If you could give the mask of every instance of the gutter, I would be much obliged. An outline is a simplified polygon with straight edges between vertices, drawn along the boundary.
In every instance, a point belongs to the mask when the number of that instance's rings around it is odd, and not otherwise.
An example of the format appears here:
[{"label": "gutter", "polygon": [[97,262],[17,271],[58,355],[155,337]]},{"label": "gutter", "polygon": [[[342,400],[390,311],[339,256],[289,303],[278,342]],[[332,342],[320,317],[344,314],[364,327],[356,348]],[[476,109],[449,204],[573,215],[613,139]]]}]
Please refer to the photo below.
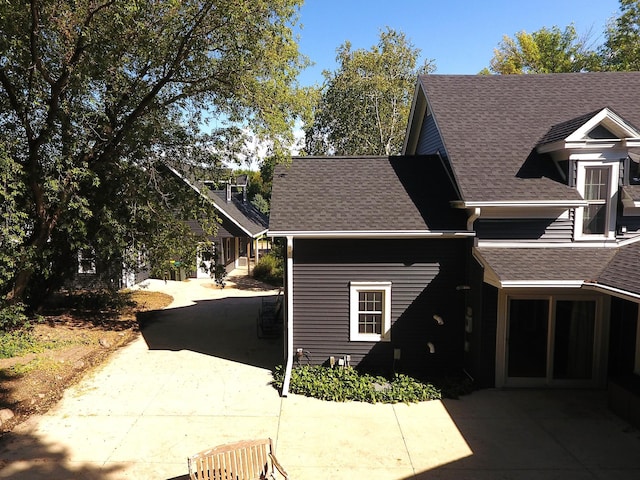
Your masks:
[{"label": "gutter", "polygon": [[472,231],[473,231],[473,225],[476,219],[480,217],[481,212],[481,208],[476,207],[468,218],[467,221],[467,230]]},{"label": "gutter", "polygon": [[593,282],[584,282],[583,287],[590,290],[594,290],[604,292],[620,298],[633,301],[639,304],[640,300],[640,294],[637,294],[616,288]]},{"label": "gutter", "polygon": [[474,237],[476,232],[464,231],[440,231],[418,230],[392,231],[375,230],[367,231],[306,231],[302,230],[298,231],[289,231],[269,230],[269,235],[275,237],[293,236],[311,238],[389,238],[393,239],[406,238],[427,238],[438,237],[445,238]]},{"label": "gutter", "polygon": [[286,279],[286,293],[287,339],[287,357],[281,395],[284,397],[288,396],[292,370],[293,364],[293,283],[293,236],[287,236],[287,247],[286,252],[287,256],[286,265],[287,272]]}]

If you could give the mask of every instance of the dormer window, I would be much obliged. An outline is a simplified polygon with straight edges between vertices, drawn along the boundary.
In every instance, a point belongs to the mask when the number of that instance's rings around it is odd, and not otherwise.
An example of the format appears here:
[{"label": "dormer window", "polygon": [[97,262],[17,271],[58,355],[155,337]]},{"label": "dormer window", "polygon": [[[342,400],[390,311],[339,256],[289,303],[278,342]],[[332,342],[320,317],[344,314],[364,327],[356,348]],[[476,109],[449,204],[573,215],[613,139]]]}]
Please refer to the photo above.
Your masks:
[{"label": "dormer window", "polygon": [[607,228],[607,206],[610,195],[610,167],[585,167],[584,199],[590,204],[584,208],[583,216],[582,233],[586,235],[605,235]]},{"label": "dormer window", "polygon": [[613,180],[618,178],[620,169],[619,160],[583,160],[577,158],[577,178],[576,187],[588,205],[576,209],[575,224],[575,239],[580,240],[615,240],[617,182]]}]

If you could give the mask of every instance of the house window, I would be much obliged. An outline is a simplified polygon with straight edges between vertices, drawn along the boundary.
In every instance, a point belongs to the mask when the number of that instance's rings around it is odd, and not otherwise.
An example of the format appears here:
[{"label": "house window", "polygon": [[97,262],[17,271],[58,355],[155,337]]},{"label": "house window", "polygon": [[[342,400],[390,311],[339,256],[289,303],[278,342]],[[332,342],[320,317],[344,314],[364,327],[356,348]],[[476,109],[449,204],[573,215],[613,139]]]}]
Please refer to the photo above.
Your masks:
[{"label": "house window", "polygon": [[577,178],[576,187],[587,205],[576,209],[575,214],[575,239],[580,240],[590,240],[615,239],[616,212],[618,179],[620,171],[619,160],[590,160],[582,161],[577,162]]},{"label": "house window", "polygon": [[93,249],[81,249],[78,253],[78,274],[96,274],[96,262],[95,253]]},{"label": "house window", "polygon": [[610,169],[607,167],[585,167],[585,187],[584,199],[588,201],[589,205],[584,207],[583,218],[583,234],[588,235],[604,235],[607,231],[607,205],[610,193],[609,179]]},{"label": "house window", "polygon": [[391,282],[350,282],[350,341],[390,341],[391,310]]}]

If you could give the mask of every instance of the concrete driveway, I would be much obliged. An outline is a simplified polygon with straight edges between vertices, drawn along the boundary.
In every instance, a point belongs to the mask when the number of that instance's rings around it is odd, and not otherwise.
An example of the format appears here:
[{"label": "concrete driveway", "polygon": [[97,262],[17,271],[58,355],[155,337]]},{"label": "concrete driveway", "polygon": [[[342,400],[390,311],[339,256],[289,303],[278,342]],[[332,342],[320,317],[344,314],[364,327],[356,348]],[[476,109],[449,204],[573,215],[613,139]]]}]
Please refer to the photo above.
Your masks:
[{"label": "concrete driveway", "polygon": [[0,478],[23,479],[187,479],[186,456],[214,445],[247,438],[273,437],[278,457],[293,479],[499,479],[640,479],[640,433],[606,410],[604,391],[478,391],[459,400],[446,400],[407,405],[378,405],[324,402],[295,395],[282,399],[270,385],[272,367],[282,361],[282,341],[256,339],[255,317],[263,296],[276,294],[251,285],[221,290],[205,286],[211,281],[150,282],[149,287],[173,294],[175,302],[146,323],[139,339],[117,353],[110,361],[67,392],[59,404],[45,415],[33,416],[0,443]]}]

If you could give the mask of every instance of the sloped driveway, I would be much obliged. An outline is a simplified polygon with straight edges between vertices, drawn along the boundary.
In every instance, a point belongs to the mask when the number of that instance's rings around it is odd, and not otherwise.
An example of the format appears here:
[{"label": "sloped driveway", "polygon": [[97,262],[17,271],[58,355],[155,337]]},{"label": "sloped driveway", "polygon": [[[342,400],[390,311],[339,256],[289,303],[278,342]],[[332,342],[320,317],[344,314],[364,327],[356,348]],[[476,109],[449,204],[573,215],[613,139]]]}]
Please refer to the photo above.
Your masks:
[{"label": "sloped driveway", "polygon": [[324,402],[294,395],[282,400],[270,385],[272,366],[282,362],[282,341],[257,339],[255,317],[263,297],[276,293],[246,284],[241,288],[211,289],[203,281],[154,283],[148,286],[172,294],[176,300],[169,308],[143,321],[143,336],[116,354],[111,361],[68,391],[62,401],[47,414],[31,418],[0,443],[0,478],[25,479],[186,479],[186,456],[211,446],[240,439],[270,436],[275,440],[277,456],[294,479],[497,479],[640,479],[640,433],[607,411],[603,391],[480,391],[459,399],[408,405],[378,405]]}]

